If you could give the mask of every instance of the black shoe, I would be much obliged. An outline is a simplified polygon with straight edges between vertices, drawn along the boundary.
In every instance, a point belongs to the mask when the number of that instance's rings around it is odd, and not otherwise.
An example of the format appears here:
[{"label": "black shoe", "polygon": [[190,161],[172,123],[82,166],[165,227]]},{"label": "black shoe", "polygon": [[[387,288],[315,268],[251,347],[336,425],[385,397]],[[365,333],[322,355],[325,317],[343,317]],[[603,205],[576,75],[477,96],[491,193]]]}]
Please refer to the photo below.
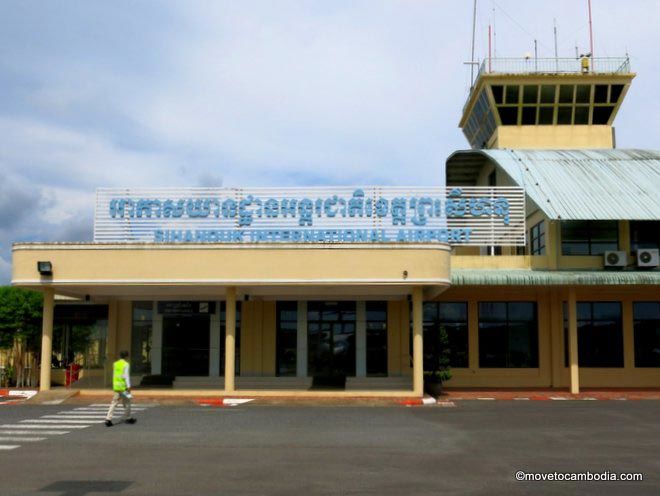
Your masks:
[{"label": "black shoe", "polygon": [[130,418],[126,420],[126,423],[131,424],[135,424],[137,421],[137,419],[135,418]]},{"label": "black shoe", "polygon": [[111,420],[105,420],[105,425],[106,427],[110,427],[114,425],[113,424]]}]

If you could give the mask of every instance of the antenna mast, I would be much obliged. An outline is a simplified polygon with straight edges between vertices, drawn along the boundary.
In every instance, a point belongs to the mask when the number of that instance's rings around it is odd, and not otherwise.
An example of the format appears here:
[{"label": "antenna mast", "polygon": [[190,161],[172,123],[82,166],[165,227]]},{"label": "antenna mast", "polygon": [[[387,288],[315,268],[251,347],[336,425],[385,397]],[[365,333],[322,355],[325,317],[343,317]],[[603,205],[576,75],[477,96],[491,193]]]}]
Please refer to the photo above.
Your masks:
[{"label": "antenna mast", "polygon": [[554,51],[556,63],[556,68],[557,72],[559,71],[558,52],[557,35],[557,31],[556,18],[553,19],[554,35]]},{"label": "antenna mast", "polygon": [[490,73],[492,68],[491,61],[492,56],[491,51],[492,46],[491,39],[491,26],[489,23],[488,30],[488,63],[489,71]]},{"label": "antenna mast", "polygon": [[588,0],[588,9],[589,25],[590,47],[590,53],[593,60],[594,54],[593,36],[592,23],[592,17],[591,0]]},{"label": "antenna mast", "polygon": [[477,4],[477,0],[474,0],[473,13],[472,34],[471,57],[471,63],[470,61],[471,69],[471,88],[473,87],[474,81],[474,71],[475,59],[474,60],[475,45],[476,20]]},{"label": "antenna mast", "polygon": [[496,22],[495,9],[494,5],[492,9],[493,15],[492,31],[493,39],[493,55],[496,59],[497,58],[496,41]]}]

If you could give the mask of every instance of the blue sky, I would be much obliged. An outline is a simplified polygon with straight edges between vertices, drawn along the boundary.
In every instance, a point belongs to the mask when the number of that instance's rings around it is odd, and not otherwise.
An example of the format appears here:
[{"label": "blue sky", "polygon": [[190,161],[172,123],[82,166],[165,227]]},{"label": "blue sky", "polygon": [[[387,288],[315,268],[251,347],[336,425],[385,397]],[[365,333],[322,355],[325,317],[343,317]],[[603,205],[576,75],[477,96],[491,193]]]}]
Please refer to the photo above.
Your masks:
[{"label": "blue sky", "polygon": [[[442,184],[444,159],[453,151],[467,146],[457,125],[469,84],[469,70],[463,63],[470,55],[472,1],[230,1],[128,2],[4,0],[0,22],[0,283],[9,282],[12,241],[91,240],[95,188],[101,186],[242,186],[387,184]],[[657,61],[659,2],[593,0],[596,56],[620,56],[629,51],[637,78],[616,123],[619,148],[656,148],[660,129],[659,72]],[[588,50],[587,0],[480,0],[477,28],[477,57],[486,56],[488,23],[495,23],[497,56],[518,57],[533,51],[534,37],[539,41],[540,56],[553,56],[552,21],[557,18],[560,55],[573,56],[576,41],[582,51]]]}]

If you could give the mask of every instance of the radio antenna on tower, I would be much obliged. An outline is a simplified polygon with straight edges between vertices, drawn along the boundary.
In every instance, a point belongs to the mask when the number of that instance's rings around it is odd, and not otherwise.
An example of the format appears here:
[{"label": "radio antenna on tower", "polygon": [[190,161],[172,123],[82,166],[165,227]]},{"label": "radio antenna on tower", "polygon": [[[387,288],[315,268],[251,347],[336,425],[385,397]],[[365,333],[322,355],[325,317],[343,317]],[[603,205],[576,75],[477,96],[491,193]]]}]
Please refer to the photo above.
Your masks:
[{"label": "radio antenna on tower", "polygon": [[476,20],[477,4],[477,0],[474,0],[473,11],[472,34],[471,55],[471,59],[470,63],[471,67],[471,89],[474,83],[474,69],[475,61],[474,57],[475,47]]},{"label": "radio antenna on tower", "polygon": [[556,18],[553,19],[554,37],[554,52],[556,63],[556,68],[557,72],[559,71],[558,52],[557,31],[557,29]]},{"label": "radio antenna on tower", "polygon": [[589,26],[590,48],[590,53],[593,60],[594,54],[593,31],[592,28],[592,17],[591,0],[588,0],[588,12]]}]

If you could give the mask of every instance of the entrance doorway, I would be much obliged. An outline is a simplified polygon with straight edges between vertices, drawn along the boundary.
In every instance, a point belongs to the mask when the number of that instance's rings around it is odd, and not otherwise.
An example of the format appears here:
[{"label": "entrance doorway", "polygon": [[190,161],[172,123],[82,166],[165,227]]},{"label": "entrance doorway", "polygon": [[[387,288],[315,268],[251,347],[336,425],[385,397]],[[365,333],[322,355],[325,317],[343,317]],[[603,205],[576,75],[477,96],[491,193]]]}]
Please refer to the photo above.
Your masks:
[{"label": "entrance doorway", "polygon": [[162,370],[164,375],[173,376],[209,376],[210,330],[210,315],[187,315],[185,316],[163,316],[163,335]]},{"label": "entrance doorway", "polygon": [[355,376],[356,366],[356,305],[355,301],[337,302],[326,302],[308,301],[307,325],[308,329],[308,373],[314,377],[339,378],[349,376]]}]

